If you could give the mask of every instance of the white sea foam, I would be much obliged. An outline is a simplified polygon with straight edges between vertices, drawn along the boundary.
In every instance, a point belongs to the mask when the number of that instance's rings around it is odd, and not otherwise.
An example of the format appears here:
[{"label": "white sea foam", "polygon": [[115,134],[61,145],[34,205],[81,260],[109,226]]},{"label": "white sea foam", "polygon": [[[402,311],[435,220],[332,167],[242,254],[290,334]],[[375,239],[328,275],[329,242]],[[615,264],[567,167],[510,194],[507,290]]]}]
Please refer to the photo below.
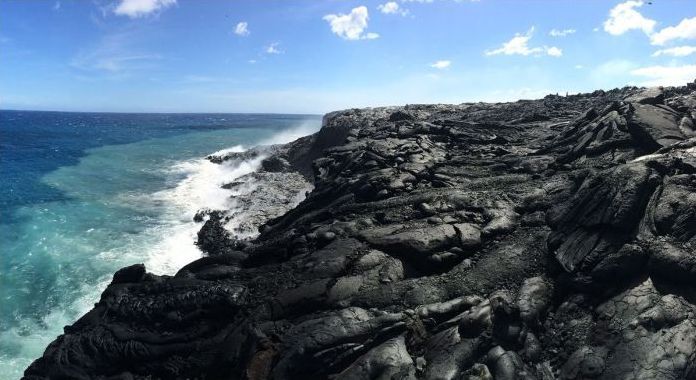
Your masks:
[{"label": "white sea foam", "polygon": [[[123,231],[107,229],[111,225],[120,225],[112,220],[125,217],[128,212],[109,214],[110,221],[104,225],[99,223],[101,216],[89,215],[96,222],[82,228],[83,234],[51,235],[49,256],[58,266],[66,268],[82,268],[73,261],[72,256],[56,256],[56,247],[68,247],[80,254],[93,255],[95,250],[103,249],[89,270],[104,274],[81,287],[66,281],[73,272],[67,271],[57,280],[66,283],[54,286],[71,286],[76,297],[61,306],[40,311],[34,318],[23,318],[17,326],[0,331],[0,341],[8,343],[4,347],[9,351],[0,353],[0,367],[13,377],[22,373],[31,360],[39,355],[47,343],[60,333],[60,327],[71,324],[79,317],[91,309],[111,280],[113,268],[144,261],[148,271],[157,274],[171,274],[203,255],[195,243],[201,224],[193,221],[194,215],[201,209],[233,210],[240,207],[231,196],[248,194],[261,184],[247,179],[246,186],[228,191],[220,187],[257,170],[264,157],[258,157],[241,161],[229,160],[217,165],[203,158],[180,161],[165,169],[160,169],[142,166],[138,173],[152,171],[169,178],[170,188],[146,194],[132,188],[97,201],[108,210],[128,208],[139,211],[136,217],[148,226],[145,230],[123,228]],[[129,176],[128,168],[103,166],[119,160],[113,158],[133,154],[133,148],[143,149],[137,142],[131,147],[127,145],[103,148],[90,153],[78,166],[64,168],[51,176],[55,186],[78,199],[85,198],[92,202],[95,194],[85,193],[93,183],[95,174],[109,173],[103,177],[106,190],[110,189],[109,178],[128,180]],[[317,130],[317,123],[303,123],[297,127],[277,134],[261,142],[262,145],[287,143]],[[219,156],[244,152],[246,148],[238,145],[212,153]],[[66,210],[37,212],[44,221],[55,220],[53,213]],[[228,228],[238,225],[247,213],[239,212],[232,219]],[[98,241],[118,242],[108,247],[94,245]],[[299,203],[305,195],[303,191],[292,204]],[[139,162],[148,162],[149,156],[143,155]],[[59,226],[63,223],[62,219],[53,223]],[[88,213],[93,209],[84,209],[80,213]],[[92,259],[86,256],[81,262]],[[43,248],[42,242],[36,249]]]},{"label": "white sea foam", "polygon": [[221,186],[249,173],[256,171],[264,157],[259,156],[253,159],[240,162],[234,162],[226,161],[220,164],[216,164],[204,159],[199,159],[183,162],[174,166],[172,170],[187,175],[174,189],[165,190],[154,194],[155,198],[171,202],[181,209],[185,210],[192,217],[200,208],[223,209],[229,204],[228,198],[230,194],[229,190],[222,189]]},{"label": "white sea foam", "polygon": [[[197,159],[181,162],[173,166],[171,170],[174,174],[184,175],[184,179],[179,182],[176,187],[152,194],[152,199],[164,203],[167,210],[163,218],[164,224],[154,228],[148,232],[161,238],[147,249],[145,264],[148,271],[157,274],[173,274],[180,268],[201,256],[201,252],[195,245],[197,234],[201,226],[193,221],[193,217],[200,209],[223,210],[234,210],[237,206],[236,201],[230,196],[248,192],[260,184],[248,183],[242,189],[232,190],[223,189],[221,186],[257,170],[265,156],[258,156],[252,159],[236,162],[230,160],[215,164],[206,159]],[[283,131],[261,142],[259,145],[284,144],[317,131],[316,123],[306,122],[294,128]],[[247,149],[239,145],[212,153],[211,156],[222,156],[232,153],[241,153]],[[232,219],[227,228],[232,229],[240,223],[239,217]],[[293,203],[297,205],[304,197],[303,191]],[[238,236],[244,238],[250,236]]]},{"label": "white sea foam", "polygon": [[[201,256],[201,252],[195,245],[197,233],[201,226],[192,219],[200,209],[225,210],[232,206],[231,191],[222,188],[221,186],[258,169],[263,157],[257,157],[250,160],[235,162],[226,161],[218,165],[205,159],[188,160],[177,164],[171,169],[173,174],[185,177],[174,188],[161,191],[149,195],[154,201],[163,203],[164,211],[159,224],[144,233],[154,236],[154,243],[146,249],[144,261],[148,271],[157,274],[173,274],[180,268]],[[239,147],[229,148],[229,152],[240,152]]]},{"label": "white sea foam", "polygon": [[212,156],[222,156],[226,155],[230,153],[239,153],[243,152],[247,149],[241,145],[237,145],[232,147],[223,149],[210,154]]},{"label": "white sea foam", "polygon": [[19,326],[0,331],[0,341],[12,343],[11,356],[4,354],[0,354],[0,360],[4,373],[3,377],[16,375],[20,376],[32,359],[37,357],[45,348],[47,343],[56,337],[57,331],[54,329],[74,323],[77,318],[90,310],[103,291],[111,280],[111,276],[105,276],[97,286],[83,287],[78,298],[64,307],[50,309],[49,313],[44,315],[39,319],[23,318]]}]

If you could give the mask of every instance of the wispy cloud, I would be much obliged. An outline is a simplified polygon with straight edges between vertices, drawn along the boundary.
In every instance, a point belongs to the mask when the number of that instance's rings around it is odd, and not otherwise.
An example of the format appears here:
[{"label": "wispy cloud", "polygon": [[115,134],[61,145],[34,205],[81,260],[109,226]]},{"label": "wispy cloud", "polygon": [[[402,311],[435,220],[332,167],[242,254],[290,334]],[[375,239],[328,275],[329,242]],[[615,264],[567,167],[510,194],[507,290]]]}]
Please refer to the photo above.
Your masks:
[{"label": "wispy cloud", "polygon": [[121,0],[114,9],[114,13],[118,15],[127,16],[131,18],[137,18],[144,17],[165,9],[176,4],[177,0]]},{"label": "wispy cloud", "polygon": [[61,2],[60,1],[56,1],[53,6],[52,8],[55,12],[56,11],[60,10],[61,6]]},{"label": "wispy cloud", "polygon": [[534,33],[534,27],[532,27],[524,34],[518,33],[510,40],[502,44],[502,46],[496,49],[484,51],[484,55],[490,56],[503,54],[504,55],[521,55],[525,56],[532,55],[544,55],[544,54],[555,57],[559,57],[562,56],[562,51],[560,48],[551,46],[529,47],[528,44]]},{"label": "wispy cloud", "polygon": [[690,55],[696,53],[696,46],[679,46],[675,47],[657,50],[651,56],[656,57],[664,55],[678,57],[682,57]]},{"label": "wispy cloud", "polygon": [[324,20],[328,22],[333,33],[346,40],[352,40],[375,39],[379,37],[379,34],[370,32],[366,33],[365,30],[368,26],[369,15],[367,7],[363,6],[358,6],[360,7],[353,8],[349,14],[330,14],[323,17]]},{"label": "wispy cloud", "polygon": [[431,64],[430,63],[430,67],[438,69],[445,69],[451,66],[451,61],[449,60],[439,60],[435,62]]},{"label": "wispy cloud", "polygon": [[635,62],[624,59],[613,59],[592,67],[590,73],[590,78],[592,82],[598,85],[606,82],[606,78],[618,78],[622,80],[630,71],[637,68],[638,66]]},{"label": "wispy cloud", "polygon": [[663,45],[672,40],[689,39],[696,39],[696,17],[687,19],[683,19],[680,23],[675,26],[667,27],[652,35],[651,38],[651,43],[654,45]]},{"label": "wispy cloud", "polygon": [[264,51],[268,54],[280,54],[284,52],[278,48],[279,44],[278,42],[274,42],[265,47]]},{"label": "wispy cloud", "polygon": [[393,1],[389,1],[389,2],[382,4],[378,5],[378,9],[381,13],[388,14],[398,14],[403,16],[407,16],[409,12],[408,10],[401,7],[397,2]]},{"label": "wispy cloud", "polygon": [[556,29],[552,29],[549,33],[550,36],[555,37],[563,37],[576,33],[576,29],[566,29],[560,30]]},{"label": "wispy cloud", "polygon": [[619,4],[610,10],[608,19],[604,22],[603,26],[605,31],[613,35],[620,35],[632,30],[642,30],[645,34],[650,35],[653,31],[657,21],[645,17],[635,9],[643,6],[643,1],[634,0],[630,0]]},{"label": "wispy cloud", "polygon": [[78,56],[73,62],[73,66],[83,69],[89,69],[104,70],[112,72],[119,72],[140,68],[144,68],[144,63],[161,59],[161,56],[155,54],[135,55],[126,55],[106,56],[97,51],[90,54]]},{"label": "wispy cloud", "polygon": [[643,67],[635,69],[630,72],[632,75],[646,78],[641,84],[645,86],[674,86],[683,85],[692,81],[696,76],[696,65],[664,66],[657,65],[655,66]]},{"label": "wispy cloud", "polygon": [[248,23],[244,21],[243,21],[236,24],[234,32],[236,35],[243,36],[247,36],[251,33],[250,32],[248,28]]},{"label": "wispy cloud", "polygon": [[220,80],[218,78],[204,75],[187,75],[182,78],[182,83],[191,83],[195,84],[200,83],[209,83],[218,81]]},{"label": "wispy cloud", "polygon": [[135,35],[134,31],[123,31],[116,33],[108,34],[101,39],[98,44],[93,47],[80,50],[73,58],[71,62],[71,66],[83,71],[103,72],[113,74],[126,74],[136,71],[154,67],[154,62],[162,59],[162,55],[134,47]]}]

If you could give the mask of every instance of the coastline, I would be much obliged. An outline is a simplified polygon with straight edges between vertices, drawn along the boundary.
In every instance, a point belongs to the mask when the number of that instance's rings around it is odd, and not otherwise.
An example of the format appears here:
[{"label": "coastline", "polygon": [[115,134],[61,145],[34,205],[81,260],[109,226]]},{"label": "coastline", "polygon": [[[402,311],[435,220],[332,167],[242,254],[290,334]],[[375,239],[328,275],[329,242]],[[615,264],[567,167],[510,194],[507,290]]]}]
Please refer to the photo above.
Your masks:
[{"label": "coastline", "polygon": [[[3,112],[3,149],[15,149],[12,154],[3,153],[3,178],[9,178],[7,187],[19,191],[33,184],[36,192],[24,195],[26,200],[13,208],[3,207],[2,229],[3,267],[0,289],[3,301],[0,331],[0,367],[7,378],[20,379],[25,368],[69,325],[90,310],[111,281],[113,273],[121,267],[142,262],[156,275],[174,275],[178,269],[203,255],[194,243],[201,224],[192,219],[200,207],[226,208],[231,191],[220,188],[218,181],[231,180],[250,170],[233,165],[216,165],[205,159],[205,155],[224,147],[289,141],[311,129],[318,130],[321,120],[315,117],[307,121],[294,115],[261,117],[250,120],[245,116],[227,115],[212,118],[208,115],[187,115],[182,119],[165,115],[61,114],[59,120],[47,119],[44,113],[21,112],[8,114]],[[45,139],[31,138],[31,144],[12,145],[33,133],[43,135],[37,131],[50,131]],[[36,168],[24,183],[20,182],[26,166],[21,159]],[[47,157],[50,162],[42,166],[41,157]],[[42,187],[51,191],[43,199]],[[5,134],[20,130],[11,138]],[[14,195],[10,192],[5,199],[10,201]],[[62,139],[50,141],[58,133]]]},{"label": "coastline", "polygon": [[[284,204],[271,213],[244,214],[260,222],[236,228],[250,239],[235,240],[224,226],[235,217],[224,210],[210,210],[199,215],[206,222],[198,233],[199,244],[209,255],[186,265],[173,276],[155,276],[139,264],[119,270],[93,310],[76,322],[25,372],[28,380],[57,375],[177,378],[205,373],[204,377],[289,378],[315,377],[362,378],[376,375],[415,378],[447,373],[459,376],[526,372],[538,379],[558,373],[567,378],[589,369],[582,363],[593,361],[604,378],[640,372],[641,377],[653,374],[659,360],[641,348],[643,337],[620,344],[605,342],[588,345],[592,333],[623,334],[636,315],[672,301],[684,316],[694,308],[680,291],[661,292],[659,285],[675,285],[664,274],[674,272],[677,285],[691,274],[677,263],[687,257],[696,232],[679,218],[689,221],[691,177],[696,173],[693,130],[683,118],[693,119],[694,85],[657,93],[635,88],[501,104],[423,105],[345,110],[325,115],[320,132],[280,146],[212,155],[207,159],[218,165],[251,158],[262,171],[245,173],[247,179],[268,180],[267,193],[239,184],[224,184],[253,200],[289,190],[275,202],[258,204],[259,210]],[[696,332],[692,318],[678,318],[672,323],[642,326],[649,342],[670,347],[670,338]],[[669,218],[660,215],[660,196],[675,202]],[[649,308],[631,303],[636,294],[647,294]],[[607,310],[625,302],[629,306],[624,314],[609,314]],[[670,370],[677,378],[692,371],[688,364]],[[609,320],[609,326],[593,322],[598,315]],[[663,244],[649,243],[647,236],[659,236]],[[641,363],[626,370],[625,362]],[[259,237],[251,232],[260,225]]]}]

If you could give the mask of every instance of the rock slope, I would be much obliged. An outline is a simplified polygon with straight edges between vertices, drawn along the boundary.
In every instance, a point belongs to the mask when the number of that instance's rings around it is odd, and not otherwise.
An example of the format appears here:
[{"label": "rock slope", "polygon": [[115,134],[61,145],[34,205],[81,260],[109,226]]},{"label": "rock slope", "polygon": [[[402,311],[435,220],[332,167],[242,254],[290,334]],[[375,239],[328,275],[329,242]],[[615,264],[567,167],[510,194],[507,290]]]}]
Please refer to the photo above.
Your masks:
[{"label": "rock slope", "polygon": [[501,104],[426,105],[341,111],[326,115],[321,132],[276,149],[263,165],[265,173],[301,173],[315,185],[304,201],[284,215],[265,222],[257,239],[235,240],[210,218],[201,238],[210,243],[209,255],[184,267],[174,276],[154,276],[139,264],[119,270],[93,310],[65,330],[25,372],[25,379],[162,379],[185,378],[212,379],[696,379],[696,82],[684,87],[659,89],[632,88]]}]

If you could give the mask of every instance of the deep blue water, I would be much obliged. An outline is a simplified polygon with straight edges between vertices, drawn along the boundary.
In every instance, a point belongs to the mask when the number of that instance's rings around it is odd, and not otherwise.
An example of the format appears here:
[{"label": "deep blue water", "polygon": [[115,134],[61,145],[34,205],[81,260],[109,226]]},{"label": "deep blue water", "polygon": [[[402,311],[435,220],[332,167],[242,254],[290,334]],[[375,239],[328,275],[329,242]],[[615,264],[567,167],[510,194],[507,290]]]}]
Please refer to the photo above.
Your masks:
[{"label": "deep blue water", "polygon": [[190,219],[199,207],[224,207],[226,196],[219,184],[254,169],[248,164],[214,165],[203,159],[205,155],[226,148],[241,149],[260,143],[283,142],[320,128],[320,117],[308,115],[211,114],[137,114],[0,111],[0,371],[4,378],[18,378],[29,363],[41,354],[45,346],[98,300],[100,293],[118,268],[142,261],[154,273],[171,273],[200,254],[192,243],[198,226]]}]

